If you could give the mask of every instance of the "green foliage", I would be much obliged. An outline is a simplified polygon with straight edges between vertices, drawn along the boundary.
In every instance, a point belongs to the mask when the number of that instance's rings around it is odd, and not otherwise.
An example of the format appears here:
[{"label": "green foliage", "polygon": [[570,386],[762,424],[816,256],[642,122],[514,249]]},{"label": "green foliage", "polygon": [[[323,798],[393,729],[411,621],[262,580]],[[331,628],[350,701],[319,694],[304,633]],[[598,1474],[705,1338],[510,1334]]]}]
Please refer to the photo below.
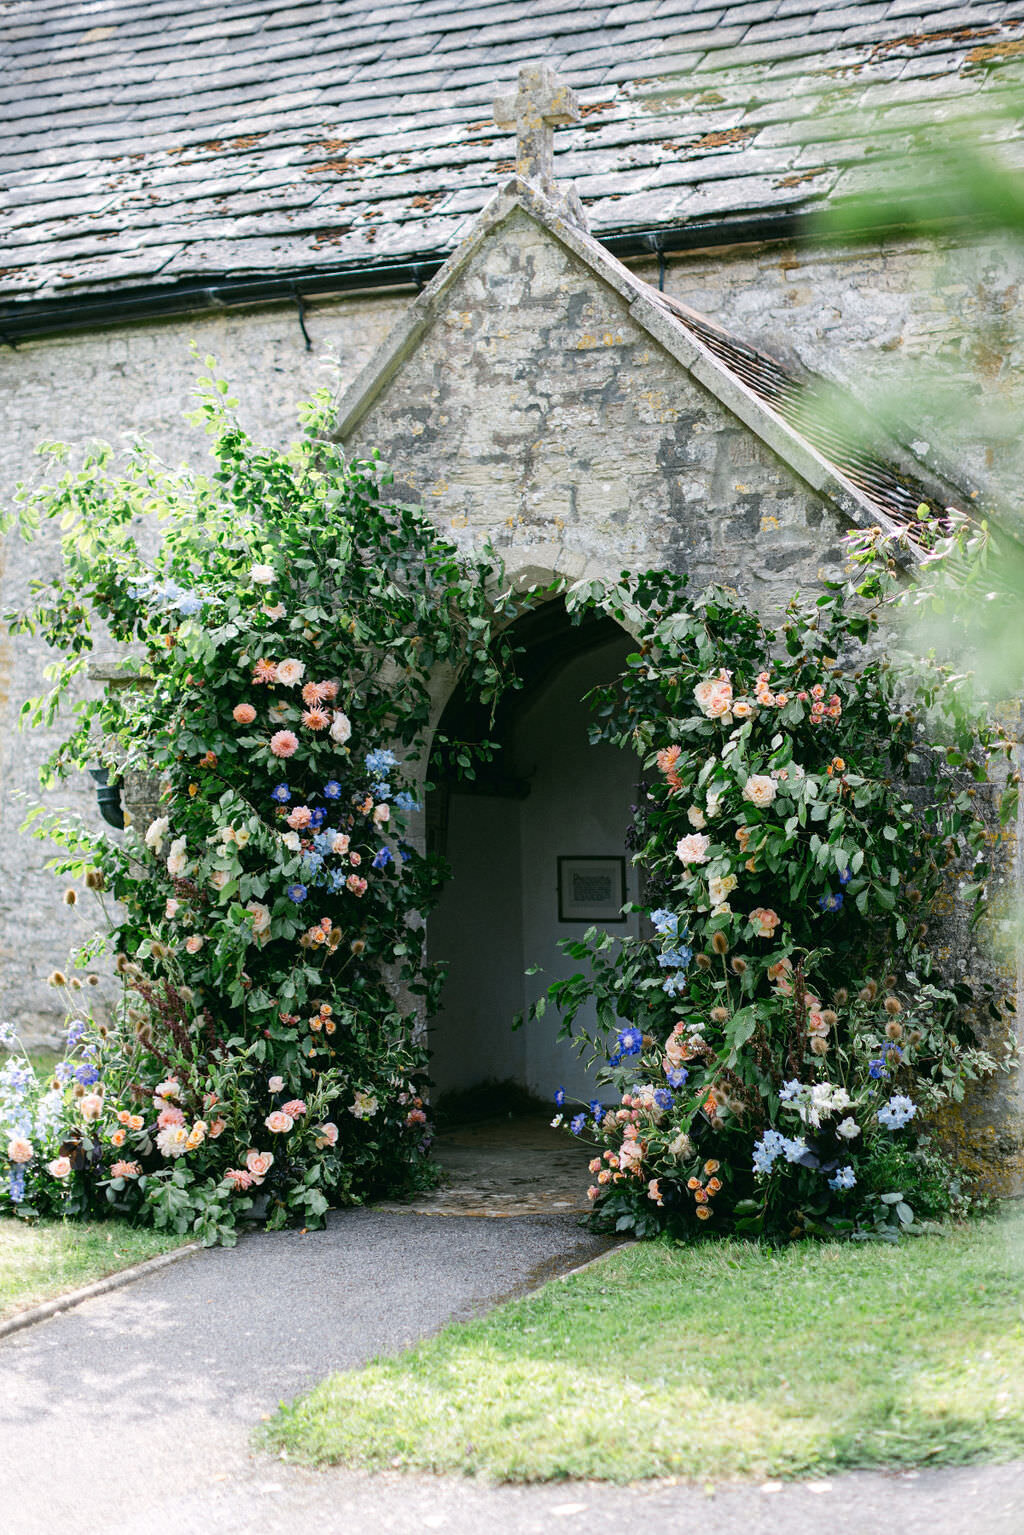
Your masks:
[{"label": "green foliage", "polygon": [[[200,379],[198,417],[212,438],[212,472],[166,469],[140,444],[121,473],[104,446],[39,492],[21,491],[20,529],[29,538],[47,521],[62,525],[63,569],[35,585],[28,610],[7,616],[14,632],[39,632],[56,651],[49,693],[24,705],[26,724],[50,724],[65,705],[72,727],[45,765],[46,782],[101,762],[114,777],[133,769],[158,782],[161,815],[120,838],[89,831],[64,816],[30,816],[35,831],[64,847],[52,865],[112,901],[110,945],[125,987],[118,1027],[108,1034],[68,995],[79,1019],[40,1128],[37,1107],[20,1102],[33,1157],[10,1168],[12,1201],[22,1210],[112,1211],[211,1242],[229,1240],[239,1218],[318,1225],[328,1206],[423,1182],[429,1136],[421,1097],[426,1061],[418,1021],[441,979],[424,964],[423,925],[445,871],[414,845],[432,675],[441,663],[457,669],[478,699],[492,703],[511,677],[509,647],[496,636],[507,609],[491,564],[464,561],[418,510],[388,499],[385,478],[373,462],[349,462],[327,436],[332,422],[325,397],[307,407],[304,436],[285,453],[260,448],[241,430],[222,379]],[[127,683],[83,700],[76,687],[94,647],[115,643]],[[97,1069],[96,1085],[73,1078]],[[152,551],[154,519],[163,535]]]},{"label": "green foliage", "polygon": [[[883,643],[878,621],[902,591],[891,547],[878,537],[855,546],[863,567],[855,582],[829,583],[815,601],[794,598],[776,629],[724,588],[691,595],[684,580],[661,572],[626,578],[612,591],[588,582],[568,594],[571,605],[600,604],[635,635],[638,645],[621,680],[596,693],[593,737],[638,750],[651,777],[632,831],[649,920],[640,938],[620,941],[596,929],[561,946],[582,968],[547,991],[569,1035],[585,1002],[596,1004],[597,1030],[576,1040],[602,1062],[615,1099],[565,1116],[595,1143],[594,1220],[600,1228],[626,1232],[728,1230],[779,1237],[853,1231],[867,1209],[860,1165],[878,1166],[877,1144],[912,1139],[923,1114],[1006,1062],[977,1043],[975,1021],[1004,1000],[938,965],[934,952],[952,915],[964,935],[984,910],[998,825],[1015,813],[1016,775],[998,791],[989,771],[1011,751],[1007,733],[974,714],[964,682],[935,663],[899,661]],[[927,1209],[952,1208],[933,1195]]]}]

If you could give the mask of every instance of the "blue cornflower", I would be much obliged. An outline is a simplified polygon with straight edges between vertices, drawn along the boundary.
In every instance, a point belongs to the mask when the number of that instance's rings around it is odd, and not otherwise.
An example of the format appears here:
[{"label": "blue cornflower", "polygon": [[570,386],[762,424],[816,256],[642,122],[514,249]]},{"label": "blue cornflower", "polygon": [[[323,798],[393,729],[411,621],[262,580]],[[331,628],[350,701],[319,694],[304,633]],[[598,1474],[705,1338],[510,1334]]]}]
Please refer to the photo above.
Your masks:
[{"label": "blue cornflower", "polygon": [[844,897],[841,891],[833,893],[826,893],[819,897],[817,903],[823,912],[836,912],[840,910],[844,901]]},{"label": "blue cornflower", "polygon": [[852,870],[848,864],[839,874],[839,881],[840,885],[844,886],[848,883],[852,876]]},{"label": "blue cornflower", "polygon": [[642,1030],[634,1026],[618,1031],[617,1038],[617,1044],[622,1055],[627,1056],[634,1056],[641,1053],[643,1040]]},{"label": "blue cornflower", "polygon": [[778,1095],[781,1102],[790,1102],[798,1096],[802,1088],[802,1084],[796,1079],[791,1079],[785,1082]]},{"label": "blue cornflower", "polygon": [[673,1094],[666,1089],[660,1088],[655,1090],[653,1096],[654,1102],[658,1109],[666,1112],[672,1108],[674,1101]]},{"label": "blue cornflower", "polygon": [[395,798],[395,804],[397,808],[407,814],[420,812],[421,806],[410,792],[402,790]]},{"label": "blue cornflower", "polygon": [[916,1113],[916,1106],[908,1096],[901,1094],[894,1094],[884,1107],[877,1112],[877,1118],[879,1123],[893,1130],[898,1130],[904,1127]]},{"label": "blue cornflower", "polygon": [[82,1064],[74,1072],[75,1081],[84,1086],[89,1086],[98,1081],[100,1077],[100,1073],[94,1064]]},{"label": "blue cornflower", "polygon": [[888,1073],[886,1069],[886,1064],[883,1058],[870,1060],[868,1069],[869,1075],[872,1079],[879,1080],[888,1078]]},{"label": "blue cornflower", "polygon": [[683,1067],[676,1068],[670,1067],[665,1070],[666,1079],[671,1087],[677,1089],[681,1088],[685,1083],[688,1077],[688,1070]]},{"label": "blue cornflower", "polygon": [[849,1165],[837,1171],[834,1177],[828,1180],[829,1187],[836,1191],[854,1188],[857,1180],[853,1167]]},{"label": "blue cornflower", "polygon": [[298,883],[294,883],[287,887],[286,895],[296,904],[300,904],[307,898],[308,890],[304,884]]},{"label": "blue cornflower", "polygon": [[315,831],[319,830],[324,824],[328,815],[328,811],[322,807],[318,807],[311,810],[310,815],[310,827]]},{"label": "blue cornflower", "polygon": [[372,861],[371,867],[376,870],[380,870],[386,867],[392,860],[392,853],[390,847],[384,845],[376,853]]},{"label": "blue cornflower", "polygon": [[74,1077],[74,1069],[71,1063],[65,1060],[58,1062],[55,1068],[54,1073],[56,1079],[62,1086],[66,1086],[69,1081]]},{"label": "blue cornflower", "polygon": [[2,1021],[0,1024],[0,1046],[4,1046],[9,1047],[15,1043],[16,1031],[14,1023],[10,1021]]},{"label": "blue cornflower", "polygon": [[367,753],[364,760],[367,771],[375,777],[382,777],[390,769],[397,766],[398,760],[390,749],[378,748]]},{"label": "blue cornflower", "polygon": [[581,1134],[586,1122],[586,1115],[580,1111],[572,1120],[570,1124],[571,1133],[577,1136]]},{"label": "blue cornflower", "polygon": [[660,936],[669,937],[674,940],[678,935],[679,918],[677,914],[667,909],[658,909],[651,912],[650,919],[656,930]]},{"label": "blue cornflower", "polygon": [[271,792],[271,798],[281,805],[289,802],[291,798],[291,791],[287,783],[281,783],[274,788]]},{"label": "blue cornflower", "polygon": [[331,779],[324,786],[323,793],[324,797],[329,800],[336,800],[340,798],[342,793],[342,786],[338,781]]},{"label": "blue cornflower", "polygon": [[600,1101],[595,1099],[590,1101],[588,1106],[592,1115],[594,1116],[595,1120],[600,1121],[603,1117],[605,1111],[603,1105]]},{"label": "blue cornflower", "polygon": [[70,1051],[81,1039],[85,1033],[86,1025],[84,1020],[80,1019],[73,1019],[69,1024],[67,1034],[67,1043],[66,1048]]},{"label": "blue cornflower", "polygon": [[565,1101],[566,1093],[564,1086],[559,1086],[554,1095],[554,1103],[559,1107],[563,1106]]},{"label": "blue cornflower", "polygon": [[613,1068],[619,1066],[623,1058],[621,1052],[616,1051],[608,1057],[608,1065]]},{"label": "blue cornflower", "polygon": [[400,845],[399,850],[400,856],[403,863],[408,862],[413,856],[413,850],[404,845]]}]

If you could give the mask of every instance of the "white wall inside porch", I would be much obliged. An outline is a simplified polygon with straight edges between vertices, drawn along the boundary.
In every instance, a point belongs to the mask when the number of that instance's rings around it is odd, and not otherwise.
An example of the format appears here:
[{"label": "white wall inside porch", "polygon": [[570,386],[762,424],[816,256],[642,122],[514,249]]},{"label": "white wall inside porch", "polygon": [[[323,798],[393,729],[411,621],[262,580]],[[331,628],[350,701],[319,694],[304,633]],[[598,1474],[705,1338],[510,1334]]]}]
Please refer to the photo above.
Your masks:
[{"label": "white wall inside porch", "polygon": [[[530,780],[530,792],[526,800],[451,793],[447,853],[454,874],[429,925],[429,957],[450,962],[440,1013],[431,1025],[432,1073],[439,1091],[463,1089],[483,1080],[512,1078],[546,1099],[562,1084],[570,1095],[586,1100],[597,1091],[591,1075],[567,1043],[557,1040],[558,1016],[554,1013],[514,1034],[510,1018],[553,980],[581,968],[558,950],[558,940],[583,934],[584,925],[558,922],[557,857],[623,854],[638,772],[636,757],[606,745],[589,746],[586,730],[593,715],[582,697],[594,686],[618,674],[632,643],[624,637],[569,661],[524,705],[517,718],[510,750],[515,773]],[[627,899],[636,899],[636,876],[627,859]],[[621,936],[636,933],[636,918],[608,929]],[[542,974],[524,976],[526,966],[541,964]]]}]

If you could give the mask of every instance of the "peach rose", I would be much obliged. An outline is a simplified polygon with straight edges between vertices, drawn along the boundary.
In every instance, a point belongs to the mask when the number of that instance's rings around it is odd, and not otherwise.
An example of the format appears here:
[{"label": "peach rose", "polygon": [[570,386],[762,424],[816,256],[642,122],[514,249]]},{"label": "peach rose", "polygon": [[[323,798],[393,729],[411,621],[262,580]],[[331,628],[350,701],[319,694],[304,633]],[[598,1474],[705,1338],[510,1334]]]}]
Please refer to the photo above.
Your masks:
[{"label": "peach rose", "polygon": [[330,730],[331,739],[337,744],[343,745],[350,739],[352,732],[351,722],[343,711],[337,711],[334,715]]},{"label": "peach rose", "polygon": [[279,1075],[274,1075],[268,1081],[268,1090],[273,1093],[277,1093],[283,1090],[284,1086],[284,1081],[283,1077]]},{"label": "peach rose", "polygon": [[777,784],[769,775],[750,775],[747,780],[742,791],[743,797],[757,807],[764,808],[772,805],[777,793]]},{"label": "peach rose", "polygon": [[144,1119],[142,1115],[136,1114],[131,1114],[128,1120],[128,1128],[134,1131],[142,1130],[144,1123]]},{"label": "peach rose", "polygon": [[359,876],[352,874],[346,880],[346,888],[355,896],[360,897],[364,894],[367,888],[367,881]]},{"label": "peach rose", "polygon": [[268,1115],[264,1122],[266,1126],[272,1133],[286,1134],[294,1127],[294,1120],[291,1115],[281,1110],[277,1110]]},{"label": "peach rose", "polygon": [[15,1136],[8,1142],[7,1151],[8,1157],[12,1162],[21,1164],[29,1162],[35,1154],[32,1144],[26,1137]]},{"label": "peach rose", "polygon": [[373,811],[372,818],[375,824],[379,826],[386,824],[389,820],[390,816],[390,806],[385,802],[381,802],[376,805]]},{"label": "peach rose", "polygon": [[288,826],[297,831],[302,830],[309,826],[312,818],[312,813],[309,807],[305,805],[298,805],[291,810],[285,818]]},{"label": "peach rose", "polygon": [[337,1125],[329,1121],[317,1127],[318,1132],[315,1144],[318,1149],[337,1144],[339,1133]]},{"label": "peach rose", "polygon": [[757,937],[767,938],[772,937],[781,920],[777,914],[771,909],[760,907],[750,911],[749,920]]},{"label": "peach rose", "polygon": [[103,1108],[103,1098],[96,1093],[84,1095],[79,1101],[79,1108],[83,1118],[88,1122],[92,1122],[99,1118]]},{"label": "peach rose", "polygon": [[303,1116],[307,1111],[307,1106],[304,1100],[299,1099],[295,1099],[283,1104],[282,1109],[283,1113],[290,1116],[294,1119]]},{"label": "peach rose", "polygon": [[695,833],[683,837],[677,842],[675,851],[678,859],[685,864],[707,862],[707,850],[710,844],[709,836]]},{"label": "peach rose", "polygon": [[335,836],[331,845],[333,853],[340,856],[345,854],[349,851],[350,843],[350,836],[342,833]]},{"label": "peach rose", "polygon": [[222,1118],[218,1118],[211,1123],[208,1133],[210,1138],[214,1139],[219,1137],[227,1127],[226,1121]]},{"label": "peach rose", "polygon": [[269,1152],[260,1152],[251,1148],[246,1155],[246,1166],[253,1179],[261,1182],[268,1172],[274,1161],[274,1155]]},{"label": "peach rose", "polygon": [[252,723],[256,717],[256,710],[249,702],[244,702],[235,706],[232,712],[233,719],[240,725],[247,725]]},{"label": "peach rose", "polygon": [[141,1167],[140,1163],[120,1160],[111,1165],[111,1174],[112,1178],[133,1178],[141,1175]]},{"label": "peach rose", "polygon": [[110,1138],[112,1146],[121,1147],[125,1142],[127,1133],[125,1129],[120,1128],[112,1134]]},{"label": "peach rose", "polygon": [[186,951],[191,955],[196,954],[203,946],[204,941],[202,937],[193,933],[186,939],[185,946]]},{"label": "peach rose", "polygon": [[47,1169],[51,1176],[61,1179],[68,1177],[72,1169],[70,1159],[66,1156],[60,1156],[47,1164]]}]

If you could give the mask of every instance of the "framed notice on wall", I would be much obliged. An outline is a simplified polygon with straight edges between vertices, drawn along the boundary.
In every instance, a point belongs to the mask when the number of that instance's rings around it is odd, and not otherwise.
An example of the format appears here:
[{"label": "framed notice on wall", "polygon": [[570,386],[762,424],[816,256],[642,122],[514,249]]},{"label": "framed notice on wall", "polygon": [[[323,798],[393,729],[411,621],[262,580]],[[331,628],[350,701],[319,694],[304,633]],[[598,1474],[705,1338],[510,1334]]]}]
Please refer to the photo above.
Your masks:
[{"label": "framed notice on wall", "polygon": [[620,912],[626,900],[626,881],[625,860],[623,856],[581,856],[558,856],[558,921],[570,923],[625,923],[627,919]]}]

